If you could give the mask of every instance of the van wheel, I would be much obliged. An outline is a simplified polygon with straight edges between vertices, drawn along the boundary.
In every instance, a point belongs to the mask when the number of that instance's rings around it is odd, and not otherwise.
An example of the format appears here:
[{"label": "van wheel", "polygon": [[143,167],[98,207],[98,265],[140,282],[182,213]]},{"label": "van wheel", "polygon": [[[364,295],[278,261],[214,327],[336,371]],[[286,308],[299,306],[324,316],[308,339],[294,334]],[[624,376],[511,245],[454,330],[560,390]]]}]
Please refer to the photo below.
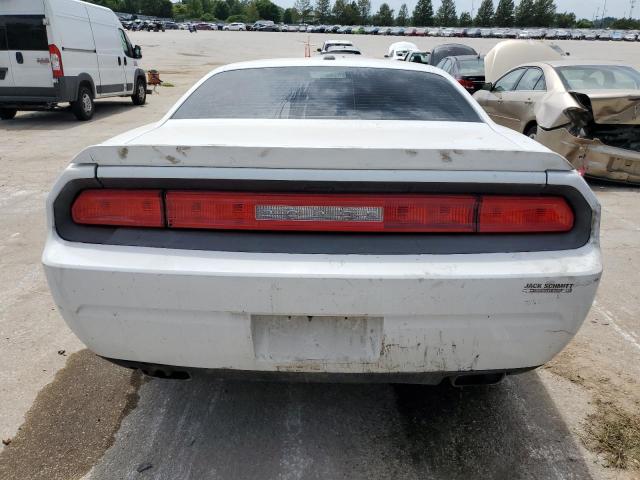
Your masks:
[{"label": "van wheel", "polygon": [[78,100],[70,103],[72,110],[77,119],[81,121],[88,121],[94,116],[95,106],[91,89],[85,86],[81,86],[78,93]]},{"label": "van wheel", "polygon": [[146,95],[147,97],[146,88],[147,88],[146,81],[141,78],[137,80],[135,88],[134,93],[131,98],[134,104],[140,106],[146,104]]},{"label": "van wheel", "polygon": [[14,118],[17,114],[17,110],[15,109],[0,109],[0,119],[5,120],[10,120]]}]

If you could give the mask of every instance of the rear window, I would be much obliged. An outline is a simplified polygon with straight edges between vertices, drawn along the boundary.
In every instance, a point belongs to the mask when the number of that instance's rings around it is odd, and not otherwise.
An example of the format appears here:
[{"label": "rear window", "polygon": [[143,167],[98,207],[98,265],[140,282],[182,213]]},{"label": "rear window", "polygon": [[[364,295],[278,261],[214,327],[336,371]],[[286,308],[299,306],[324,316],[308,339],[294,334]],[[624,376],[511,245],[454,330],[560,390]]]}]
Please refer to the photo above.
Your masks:
[{"label": "rear window", "polygon": [[615,89],[636,89],[640,88],[640,73],[632,68],[624,66],[610,65],[601,66],[595,65],[587,65],[583,66],[568,66],[556,67],[557,72],[568,90],[593,89],[598,90]]},{"label": "rear window", "polygon": [[[43,22],[45,16],[39,15],[4,15],[0,17],[0,38],[5,33],[6,37],[4,49],[19,51],[48,51],[48,42],[46,28]],[[3,45],[2,40],[0,40],[0,50]]]},{"label": "rear window", "polygon": [[469,59],[459,60],[459,73],[464,76],[480,76],[484,75],[484,58],[475,58],[473,59]]},{"label": "rear window", "polygon": [[333,119],[400,120],[478,122],[482,121],[466,99],[449,81],[434,73],[381,68],[320,67],[281,67],[277,68],[246,69],[223,72],[211,77],[186,99],[173,116],[174,119],[238,118],[283,119]]}]

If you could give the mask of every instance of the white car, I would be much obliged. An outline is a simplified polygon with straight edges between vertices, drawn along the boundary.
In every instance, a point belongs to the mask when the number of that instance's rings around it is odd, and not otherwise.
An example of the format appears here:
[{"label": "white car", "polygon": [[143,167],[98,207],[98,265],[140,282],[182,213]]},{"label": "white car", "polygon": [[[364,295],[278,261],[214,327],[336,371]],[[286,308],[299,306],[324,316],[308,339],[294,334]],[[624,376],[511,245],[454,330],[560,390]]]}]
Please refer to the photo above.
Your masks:
[{"label": "white car", "polygon": [[395,382],[436,383],[448,377],[457,385],[495,383],[509,373],[523,372],[550,361],[578,331],[592,303],[602,271],[599,237],[600,208],[595,196],[579,174],[561,157],[523,135],[494,124],[459,84],[441,71],[424,65],[380,60],[319,58],[257,61],[222,66],[203,78],[157,123],[137,129],[79,153],[53,186],[47,202],[48,234],[42,260],[53,296],[66,323],[91,350],[108,359],[161,377],[185,378],[192,368],[205,368],[223,375],[283,376]]},{"label": "white car", "polygon": [[338,39],[334,40],[328,40],[324,42],[321,47],[316,50],[321,53],[326,53],[330,48],[335,47],[354,47],[354,44],[348,40]]},{"label": "white car", "polygon": [[390,45],[387,53],[384,57],[394,60],[398,60],[403,61],[409,52],[416,51],[420,50],[415,44],[411,42],[402,41],[400,42],[396,42]]},{"label": "white car", "polygon": [[118,18],[112,10],[96,5],[75,0],[1,0],[0,5],[0,120],[12,120],[18,111],[51,110],[58,108],[59,104],[70,103],[72,111],[80,121],[90,120],[95,111],[94,99],[110,97],[130,97],[135,105],[143,105],[146,101],[147,88],[145,71],[141,66],[141,47],[132,45]]},{"label": "white car", "polygon": [[235,22],[224,26],[222,30],[231,31],[245,31],[247,26],[243,23],[239,22]]}]

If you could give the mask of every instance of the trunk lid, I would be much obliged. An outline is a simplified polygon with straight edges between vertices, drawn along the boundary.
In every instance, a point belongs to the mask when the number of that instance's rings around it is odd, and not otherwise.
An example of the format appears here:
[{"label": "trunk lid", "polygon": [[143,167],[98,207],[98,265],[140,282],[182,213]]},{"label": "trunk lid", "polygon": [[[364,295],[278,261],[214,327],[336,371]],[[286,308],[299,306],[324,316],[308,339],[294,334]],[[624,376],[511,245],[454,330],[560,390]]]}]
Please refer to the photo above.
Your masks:
[{"label": "trunk lid", "polygon": [[560,156],[521,135],[480,122],[458,123],[448,122],[290,120],[169,120],[163,124],[144,127],[86,150],[74,162],[104,165],[173,166],[191,166],[247,168],[401,170],[531,171],[570,170],[571,166]]},{"label": "trunk lid", "polygon": [[581,90],[569,92],[586,108],[590,108],[592,112],[595,123],[602,124],[615,124],[640,125],[640,90]]}]

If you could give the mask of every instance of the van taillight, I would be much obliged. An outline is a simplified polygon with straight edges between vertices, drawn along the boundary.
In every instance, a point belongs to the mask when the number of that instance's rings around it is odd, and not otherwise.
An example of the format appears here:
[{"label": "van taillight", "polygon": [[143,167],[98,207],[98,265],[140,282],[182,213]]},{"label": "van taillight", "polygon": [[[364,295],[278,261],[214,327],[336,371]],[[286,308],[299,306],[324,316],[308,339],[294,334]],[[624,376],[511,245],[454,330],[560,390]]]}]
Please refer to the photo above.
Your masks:
[{"label": "van taillight", "polygon": [[53,75],[53,78],[60,78],[64,76],[64,72],[61,53],[56,45],[52,44],[53,45],[49,45],[49,49],[51,66]]},{"label": "van taillight", "polygon": [[224,230],[411,233],[522,233],[567,232],[573,228],[575,214],[564,198],[555,196],[461,195],[447,194],[303,194],[202,191],[182,191],[97,189],[82,191],[72,206],[72,218],[76,224],[134,227],[162,227],[178,229]]}]

